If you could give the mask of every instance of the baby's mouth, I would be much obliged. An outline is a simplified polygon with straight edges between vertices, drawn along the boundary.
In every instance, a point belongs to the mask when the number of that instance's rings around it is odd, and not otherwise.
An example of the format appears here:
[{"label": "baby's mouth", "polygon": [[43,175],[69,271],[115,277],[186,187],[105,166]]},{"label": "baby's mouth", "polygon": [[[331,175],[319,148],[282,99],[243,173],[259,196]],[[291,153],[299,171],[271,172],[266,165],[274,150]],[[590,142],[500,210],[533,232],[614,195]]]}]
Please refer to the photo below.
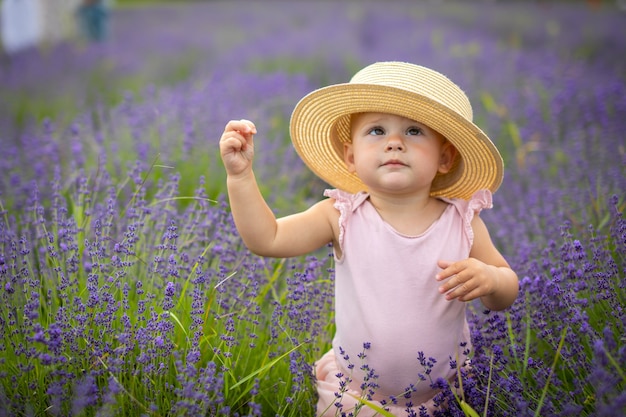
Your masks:
[{"label": "baby's mouth", "polygon": [[408,165],[399,160],[395,159],[391,159],[391,160],[386,161],[381,165],[384,166],[406,166]]}]

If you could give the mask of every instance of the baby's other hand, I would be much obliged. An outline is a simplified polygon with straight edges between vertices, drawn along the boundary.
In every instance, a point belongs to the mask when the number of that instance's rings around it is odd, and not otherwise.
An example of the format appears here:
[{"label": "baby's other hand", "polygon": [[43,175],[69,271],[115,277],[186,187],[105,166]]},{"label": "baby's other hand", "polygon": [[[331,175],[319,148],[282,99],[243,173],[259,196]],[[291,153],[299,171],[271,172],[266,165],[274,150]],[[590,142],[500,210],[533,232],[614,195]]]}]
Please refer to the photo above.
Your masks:
[{"label": "baby's other hand", "polygon": [[240,120],[231,120],[226,126],[220,140],[220,154],[226,170],[229,176],[237,176],[242,174],[251,169],[254,153],[253,137],[257,132],[255,124],[248,120],[242,119]]},{"label": "baby's other hand", "polygon": [[497,267],[486,264],[474,258],[469,258],[464,260],[453,262],[442,260],[438,261],[438,266],[443,270],[436,275],[437,281],[445,281],[439,288],[439,292],[445,295],[447,300],[457,299],[464,302],[488,295],[493,294],[497,288]]}]

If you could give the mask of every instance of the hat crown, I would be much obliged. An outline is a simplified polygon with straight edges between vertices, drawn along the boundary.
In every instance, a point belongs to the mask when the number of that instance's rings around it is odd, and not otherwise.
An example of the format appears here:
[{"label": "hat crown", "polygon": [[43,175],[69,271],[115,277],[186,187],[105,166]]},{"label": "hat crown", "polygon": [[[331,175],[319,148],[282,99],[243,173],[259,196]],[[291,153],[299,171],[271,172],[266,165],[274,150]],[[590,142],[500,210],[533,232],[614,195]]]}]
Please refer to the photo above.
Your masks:
[{"label": "hat crown", "polygon": [[378,62],[364,68],[355,74],[350,81],[350,84],[362,84],[377,85],[400,89],[410,93],[420,95],[437,102],[454,111],[470,122],[473,120],[473,113],[470,101],[462,89],[444,75],[425,67],[402,62]]}]

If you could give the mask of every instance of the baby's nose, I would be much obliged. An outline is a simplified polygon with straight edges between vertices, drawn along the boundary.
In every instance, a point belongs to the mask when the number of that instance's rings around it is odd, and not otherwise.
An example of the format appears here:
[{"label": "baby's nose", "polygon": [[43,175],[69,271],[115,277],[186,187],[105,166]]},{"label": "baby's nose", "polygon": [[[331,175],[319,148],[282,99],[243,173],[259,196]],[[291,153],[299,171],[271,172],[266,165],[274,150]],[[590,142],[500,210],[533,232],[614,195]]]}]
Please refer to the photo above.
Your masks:
[{"label": "baby's nose", "polygon": [[402,141],[398,139],[390,138],[387,143],[386,146],[386,150],[389,151],[400,151],[404,150],[404,145]]}]

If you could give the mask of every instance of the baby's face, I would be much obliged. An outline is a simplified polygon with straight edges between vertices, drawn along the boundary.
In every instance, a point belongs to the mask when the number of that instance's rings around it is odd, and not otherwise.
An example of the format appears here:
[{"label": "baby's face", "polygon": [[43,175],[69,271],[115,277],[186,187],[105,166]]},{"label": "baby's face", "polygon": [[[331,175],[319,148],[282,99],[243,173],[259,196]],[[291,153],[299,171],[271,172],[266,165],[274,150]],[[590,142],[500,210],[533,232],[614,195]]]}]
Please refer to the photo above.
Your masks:
[{"label": "baby's face", "polygon": [[391,189],[407,187],[430,189],[430,184],[438,172],[447,172],[454,156],[453,147],[442,135],[422,123],[394,114],[368,112],[355,114],[351,118],[351,143],[344,146],[344,159],[350,171],[355,172],[370,189],[374,187],[387,187]]}]

